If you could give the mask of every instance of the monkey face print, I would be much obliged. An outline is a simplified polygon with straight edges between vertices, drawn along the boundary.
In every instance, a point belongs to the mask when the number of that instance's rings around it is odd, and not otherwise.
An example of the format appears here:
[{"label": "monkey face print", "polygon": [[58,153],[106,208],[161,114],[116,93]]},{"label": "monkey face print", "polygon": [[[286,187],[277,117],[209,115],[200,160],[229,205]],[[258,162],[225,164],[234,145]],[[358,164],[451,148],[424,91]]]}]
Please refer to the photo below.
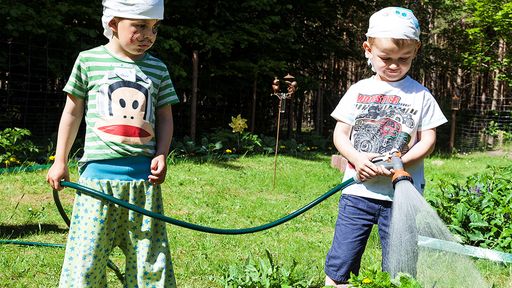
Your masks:
[{"label": "monkey face print", "polygon": [[[99,117],[96,122],[94,129],[96,133],[103,141],[108,142],[121,143],[131,145],[142,145],[148,143],[154,136],[154,128],[151,122],[152,110],[150,91],[151,84],[140,78],[140,77],[125,71],[116,71],[115,76],[121,75],[117,81],[111,81],[114,79],[109,79],[110,84],[104,84],[103,89],[100,89],[97,99],[97,109]],[[111,77],[115,79],[119,77]]]}]

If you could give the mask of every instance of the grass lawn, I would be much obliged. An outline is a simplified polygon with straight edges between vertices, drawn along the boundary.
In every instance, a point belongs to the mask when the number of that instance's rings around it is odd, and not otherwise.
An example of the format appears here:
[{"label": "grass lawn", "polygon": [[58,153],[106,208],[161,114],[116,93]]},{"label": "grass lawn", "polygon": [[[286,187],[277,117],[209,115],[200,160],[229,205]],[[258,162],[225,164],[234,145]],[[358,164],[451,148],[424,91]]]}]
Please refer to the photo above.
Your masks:
[{"label": "grass lawn", "polygon": [[[170,166],[168,178],[163,185],[167,216],[202,225],[224,228],[240,228],[260,225],[284,216],[314,199],[339,183],[341,174],[330,166],[329,156],[315,155],[305,159],[283,156],[279,156],[276,187],[272,190],[273,156],[261,156],[247,157],[225,162],[199,164],[192,161],[181,161]],[[219,280],[231,265],[242,267],[248,257],[265,258],[265,250],[270,251],[280,265],[288,268],[294,260],[298,262],[296,273],[307,279],[313,279],[314,287],[322,287],[324,259],[332,239],[339,193],[306,213],[285,224],[266,231],[244,235],[220,235],[208,234],[168,225],[168,231],[178,287],[223,287]],[[50,190],[44,180],[46,171],[0,174],[0,203],[4,208],[0,210],[0,238],[55,243],[66,243],[67,229],[54,204]],[[0,245],[0,287],[57,287],[64,249],[8,245]],[[511,160],[505,155],[492,155],[480,153],[450,157],[433,156],[426,161],[427,186],[426,193],[441,181],[460,181],[490,164],[499,165]],[[498,287],[512,287],[512,267],[481,260],[476,263],[486,278]],[[374,267],[380,263],[380,248],[377,235],[373,233],[364,256],[362,267]],[[60,193],[65,207],[70,213],[74,193],[70,188]],[[115,250],[111,259],[122,268],[123,257],[119,250]],[[108,272],[110,287],[122,287],[113,272]],[[78,175],[74,172],[71,180],[76,181]]]}]

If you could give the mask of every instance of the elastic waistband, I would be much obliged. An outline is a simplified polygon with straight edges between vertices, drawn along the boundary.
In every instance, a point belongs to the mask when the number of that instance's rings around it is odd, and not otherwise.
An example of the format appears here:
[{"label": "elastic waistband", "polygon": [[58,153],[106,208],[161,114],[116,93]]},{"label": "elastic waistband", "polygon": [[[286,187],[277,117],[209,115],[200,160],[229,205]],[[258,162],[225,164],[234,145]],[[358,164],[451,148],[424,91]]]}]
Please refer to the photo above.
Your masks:
[{"label": "elastic waistband", "polygon": [[392,201],[386,200],[377,199],[365,197],[357,195],[347,194],[342,194],[342,197],[357,199],[358,199],[369,202],[374,204],[383,206],[387,207],[391,207],[393,203]]},{"label": "elastic waistband", "polygon": [[140,180],[147,180],[148,176],[151,172],[150,169],[151,159],[147,157],[138,156],[140,157],[129,157],[96,161],[88,162],[80,176],[81,177],[89,179],[103,179],[127,181]]}]

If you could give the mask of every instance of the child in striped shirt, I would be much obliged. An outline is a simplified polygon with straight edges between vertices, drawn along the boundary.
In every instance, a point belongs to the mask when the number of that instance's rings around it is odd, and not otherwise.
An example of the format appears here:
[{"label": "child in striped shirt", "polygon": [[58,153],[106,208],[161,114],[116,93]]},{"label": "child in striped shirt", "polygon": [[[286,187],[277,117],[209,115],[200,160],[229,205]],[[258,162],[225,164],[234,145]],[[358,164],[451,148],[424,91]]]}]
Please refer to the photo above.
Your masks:
[{"label": "child in striped shirt", "polygon": [[[79,54],[64,90],[68,94],[59,127],[55,161],[47,175],[47,181],[53,189],[61,190],[60,180],[69,180],[68,157],[83,117],[86,123],[84,153],[79,162],[79,183],[152,211],[163,214],[162,198],[160,184],[164,182],[167,170],[166,160],[173,133],[173,123],[171,105],[179,102],[166,66],[162,61],[146,53],[155,43],[159,22],[163,17],[164,6],[163,0],[103,0],[103,15],[102,19],[105,35],[109,40],[108,44],[84,51]],[[120,247],[126,257],[125,287],[176,287],[165,223],[81,194],[77,194],[74,204],[72,218],[59,287],[106,287],[106,268],[109,255],[113,248]]]}]

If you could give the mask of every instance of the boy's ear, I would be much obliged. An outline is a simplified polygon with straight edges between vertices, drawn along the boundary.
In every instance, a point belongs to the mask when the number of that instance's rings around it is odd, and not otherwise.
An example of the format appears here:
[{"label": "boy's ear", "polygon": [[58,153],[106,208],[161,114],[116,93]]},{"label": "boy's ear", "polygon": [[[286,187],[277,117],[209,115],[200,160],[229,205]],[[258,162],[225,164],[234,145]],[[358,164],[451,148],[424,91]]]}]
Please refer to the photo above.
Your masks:
[{"label": "boy's ear", "polygon": [[118,20],[116,17],[113,17],[108,24],[108,27],[115,33],[117,32],[117,28]]},{"label": "boy's ear", "polygon": [[370,59],[372,55],[371,52],[371,47],[368,41],[364,41],[362,46],[365,52],[365,57],[369,59],[369,57]]},{"label": "boy's ear", "polygon": [[417,55],[421,48],[422,47],[421,42],[418,42],[416,49],[416,53],[415,54]]}]

